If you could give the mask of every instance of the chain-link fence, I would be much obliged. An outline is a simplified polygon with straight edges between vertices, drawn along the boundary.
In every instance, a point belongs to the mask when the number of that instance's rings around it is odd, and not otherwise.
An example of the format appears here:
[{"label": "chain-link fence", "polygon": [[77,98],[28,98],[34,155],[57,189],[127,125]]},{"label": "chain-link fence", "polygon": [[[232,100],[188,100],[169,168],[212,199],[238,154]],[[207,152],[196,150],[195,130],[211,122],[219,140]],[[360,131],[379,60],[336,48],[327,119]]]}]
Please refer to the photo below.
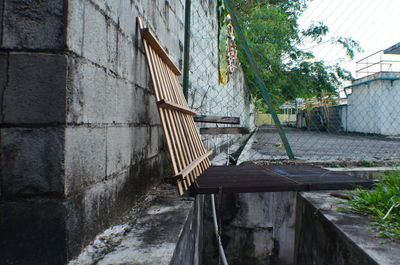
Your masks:
[{"label": "chain-link fence", "polygon": [[[189,84],[189,105],[202,115],[211,116],[240,117],[240,124],[206,123],[198,123],[207,148],[222,151],[221,158],[236,163],[241,150],[240,162],[251,160],[279,160],[293,157],[299,160],[328,162],[332,164],[354,162],[366,165],[397,164],[400,158],[400,62],[400,46],[394,46],[360,60],[351,62],[358,67],[353,74],[339,64],[328,64],[314,56],[304,45],[319,45],[325,42],[328,30],[324,23],[314,23],[303,30],[297,23],[307,7],[307,1],[213,1],[191,0]],[[329,38],[330,44],[341,46],[350,61],[361,48],[350,36],[342,37]],[[239,148],[245,144],[245,151]]]}]

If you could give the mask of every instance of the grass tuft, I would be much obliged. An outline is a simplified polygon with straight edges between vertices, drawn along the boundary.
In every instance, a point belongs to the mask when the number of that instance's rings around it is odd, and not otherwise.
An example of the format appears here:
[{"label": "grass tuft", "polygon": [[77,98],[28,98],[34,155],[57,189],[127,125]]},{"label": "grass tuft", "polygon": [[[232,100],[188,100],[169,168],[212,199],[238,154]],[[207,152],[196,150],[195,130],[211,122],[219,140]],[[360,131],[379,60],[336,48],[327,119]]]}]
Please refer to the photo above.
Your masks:
[{"label": "grass tuft", "polygon": [[398,172],[388,173],[383,175],[380,181],[375,185],[373,189],[369,190],[358,188],[351,197],[347,204],[349,207],[350,211],[365,215],[369,215],[371,220],[373,221],[374,230],[378,231],[379,235],[384,237],[388,237],[392,239],[399,240],[400,238],[400,171]]},{"label": "grass tuft", "polygon": [[382,166],[382,163],[378,162],[379,161],[375,161],[369,160],[361,159],[358,161],[358,165],[360,166],[367,167],[377,167]]}]

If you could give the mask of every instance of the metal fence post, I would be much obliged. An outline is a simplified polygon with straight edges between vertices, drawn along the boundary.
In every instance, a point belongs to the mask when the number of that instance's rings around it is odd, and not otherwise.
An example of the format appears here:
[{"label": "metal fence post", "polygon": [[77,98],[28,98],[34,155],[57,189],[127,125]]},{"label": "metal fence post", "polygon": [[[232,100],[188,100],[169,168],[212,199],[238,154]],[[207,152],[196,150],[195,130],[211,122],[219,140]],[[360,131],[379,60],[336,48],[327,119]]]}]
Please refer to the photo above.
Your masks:
[{"label": "metal fence post", "polygon": [[276,127],[281,139],[284,146],[289,159],[293,159],[295,158],[285,133],[282,127],[277,114],[273,106],[271,96],[261,76],[260,71],[248,44],[241,28],[237,17],[230,3],[230,0],[224,0],[227,8],[231,16],[236,31],[242,42],[243,49],[250,63],[250,65],[254,73],[257,83],[260,88],[261,93],[264,100],[269,108]]},{"label": "metal fence post", "polygon": [[190,49],[190,37],[191,31],[190,27],[191,13],[191,0],[186,0],[185,3],[185,21],[184,42],[184,53],[183,74],[183,92],[186,99],[188,99],[189,76],[189,71]]}]

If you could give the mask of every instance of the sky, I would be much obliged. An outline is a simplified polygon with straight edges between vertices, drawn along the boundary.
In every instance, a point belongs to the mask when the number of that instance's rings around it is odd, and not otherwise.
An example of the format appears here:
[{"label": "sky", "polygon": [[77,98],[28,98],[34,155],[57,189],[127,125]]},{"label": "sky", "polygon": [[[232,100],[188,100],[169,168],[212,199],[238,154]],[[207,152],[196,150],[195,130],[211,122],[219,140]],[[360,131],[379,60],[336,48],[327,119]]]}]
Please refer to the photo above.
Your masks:
[{"label": "sky", "polygon": [[[351,61],[347,60],[341,61],[345,56],[345,52],[340,48],[336,48],[329,42],[317,46],[311,49],[319,60],[323,60],[331,64],[342,61],[340,65],[355,73],[355,62],[373,53],[391,46],[400,42],[400,0],[312,0],[308,7],[298,22],[302,28],[306,28],[313,22],[321,21],[329,27],[329,31],[328,38],[333,36],[350,37],[358,42],[364,50],[364,52],[356,55],[355,60]],[[305,44],[306,48],[310,48],[316,45],[311,45]],[[397,58],[400,62],[400,54]]]}]

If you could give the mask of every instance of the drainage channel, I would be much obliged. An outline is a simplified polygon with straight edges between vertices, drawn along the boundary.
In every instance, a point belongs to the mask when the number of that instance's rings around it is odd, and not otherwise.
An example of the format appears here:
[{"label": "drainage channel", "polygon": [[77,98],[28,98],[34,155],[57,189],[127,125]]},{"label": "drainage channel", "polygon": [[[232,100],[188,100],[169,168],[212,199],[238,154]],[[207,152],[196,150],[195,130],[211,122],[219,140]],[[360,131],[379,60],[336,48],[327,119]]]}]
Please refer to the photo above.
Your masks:
[{"label": "drainage channel", "polygon": [[[375,251],[379,248],[397,249],[400,254],[399,244],[391,242],[385,242],[366,229],[368,221],[363,221],[358,217],[350,214],[348,218],[343,217],[343,213],[332,211],[338,207],[335,203],[340,199],[332,195],[332,190],[322,192],[270,192],[235,194],[211,195],[211,199],[206,201],[204,212],[204,239],[203,264],[225,264],[226,260],[232,265],[250,264],[283,265],[306,264],[310,263],[301,263],[302,258],[307,257],[309,261],[313,259],[312,253],[306,248],[307,244],[313,245],[318,254],[315,258],[329,260],[333,259],[332,255],[343,255],[342,264],[356,264],[358,260],[364,260],[368,263],[358,263],[359,264],[387,264],[371,259],[369,250],[360,241],[354,240],[352,233],[348,232],[344,234],[340,231],[342,224],[336,224],[334,220],[330,220],[329,216],[336,215],[344,220],[349,220],[353,230],[357,232],[357,222],[362,226],[363,238],[368,238],[375,249],[374,255],[380,255],[385,256],[388,251]],[[328,170],[350,173],[348,174],[369,179],[378,177],[384,172],[400,168],[336,168]],[[335,238],[322,237],[320,246],[336,246],[337,242],[341,242],[343,250],[339,248],[331,252],[337,254],[321,253],[321,249],[317,250],[318,232],[313,229],[313,227],[326,234],[333,233]],[[318,216],[309,212],[302,211],[304,207],[319,209]],[[345,255],[351,255],[358,257],[354,262],[347,263],[349,258]],[[301,251],[308,251],[307,253],[298,253],[299,245],[303,247]],[[329,199],[328,207],[323,203]],[[308,227],[309,231],[304,231],[303,227]],[[217,217],[216,210],[220,216],[220,221]],[[305,219],[308,223],[300,222]],[[343,192],[339,190],[334,194]],[[317,238],[311,239],[311,235]],[[328,263],[315,263],[319,264],[330,264]],[[355,222],[350,220],[359,220]]]}]

